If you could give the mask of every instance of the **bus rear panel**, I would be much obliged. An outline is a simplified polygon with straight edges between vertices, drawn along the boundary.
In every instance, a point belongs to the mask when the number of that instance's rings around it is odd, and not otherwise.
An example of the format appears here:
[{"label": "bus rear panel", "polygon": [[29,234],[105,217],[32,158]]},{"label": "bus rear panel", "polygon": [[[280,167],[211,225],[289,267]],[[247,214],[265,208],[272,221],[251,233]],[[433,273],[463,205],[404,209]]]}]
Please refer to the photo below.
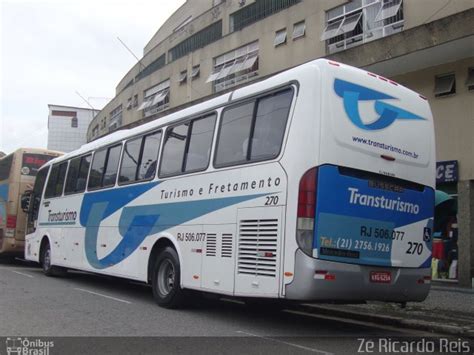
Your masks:
[{"label": "bus rear panel", "polygon": [[373,74],[337,63],[326,62],[321,81],[323,99],[320,114],[321,139],[319,149],[319,164],[302,176],[299,189],[297,241],[300,247],[295,256],[295,277],[292,283],[286,286],[286,297],[292,299],[348,301],[380,300],[402,302],[424,300],[429,292],[434,208],[434,170],[435,162],[432,118],[428,103],[417,94],[391,81]]}]

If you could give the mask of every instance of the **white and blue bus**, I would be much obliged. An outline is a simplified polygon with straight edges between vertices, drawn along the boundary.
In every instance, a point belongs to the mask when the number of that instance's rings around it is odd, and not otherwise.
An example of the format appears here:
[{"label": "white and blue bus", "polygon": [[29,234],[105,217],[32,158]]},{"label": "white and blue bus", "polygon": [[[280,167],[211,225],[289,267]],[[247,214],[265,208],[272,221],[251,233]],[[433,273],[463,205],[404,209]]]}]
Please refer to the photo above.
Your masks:
[{"label": "white and blue bus", "polygon": [[434,209],[435,155],[433,120],[428,102],[424,97],[392,81],[368,72],[324,59],[313,61],[135,128],[116,132],[51,161],[39,171],[29,215],[30,234],[26,238],[25,259],[41,263],[46,276],[74,269],[136,280],[151,284],[156,302],[163,307],[179,307],[188,289],[246,298],[352,302],[371,300],[400,302],[425,300],[430,288],[431,242]]}]

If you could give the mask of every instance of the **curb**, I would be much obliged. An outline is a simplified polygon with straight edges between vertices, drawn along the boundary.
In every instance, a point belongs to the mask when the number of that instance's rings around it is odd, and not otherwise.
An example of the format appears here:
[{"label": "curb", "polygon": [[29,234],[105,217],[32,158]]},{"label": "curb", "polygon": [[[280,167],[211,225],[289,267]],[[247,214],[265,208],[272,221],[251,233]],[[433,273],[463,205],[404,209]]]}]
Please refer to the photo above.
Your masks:
[{"label": "curb", "polygon": [[333,307],[320,305],[308,304],[300,304],[299,308],[307,312],[339,317],[363,321],[369,321],[374,323],[412,329],[459,336],[472,336],[472,330],[467,327],[449,325],[445,325],[427,321],[412,319],[408,319],[401,317],[385,315],[379,315],[371,313],[362,313],[350,310],[337,309]]}]

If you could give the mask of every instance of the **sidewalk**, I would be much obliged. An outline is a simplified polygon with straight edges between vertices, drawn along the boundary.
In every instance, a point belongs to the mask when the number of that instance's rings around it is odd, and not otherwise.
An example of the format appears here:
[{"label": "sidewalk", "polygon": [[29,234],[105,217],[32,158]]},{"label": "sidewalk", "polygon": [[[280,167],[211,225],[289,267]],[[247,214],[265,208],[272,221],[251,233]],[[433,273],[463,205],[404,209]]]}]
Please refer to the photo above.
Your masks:
[{"label": "sidewalk", "polygon": [[458,288],[450,286],[432,285],[429,297],[422,303],[408,303],[404,310],[397,304],[377,302],[370,302],[367,304],[353,305],[306,304],[302,307],[307,307],[313,312],[389,325],[455,335],[474,336],[474,290]]}]

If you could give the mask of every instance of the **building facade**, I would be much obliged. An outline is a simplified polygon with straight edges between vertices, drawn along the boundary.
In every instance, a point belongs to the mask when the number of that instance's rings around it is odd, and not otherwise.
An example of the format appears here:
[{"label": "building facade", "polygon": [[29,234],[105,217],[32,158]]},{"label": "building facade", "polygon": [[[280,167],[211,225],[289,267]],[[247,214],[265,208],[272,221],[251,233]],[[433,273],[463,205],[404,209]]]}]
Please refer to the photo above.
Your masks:
[{"label": "building facade", "polygon": [[48,105],[49,110],[48,121],[48,139],[47,148],[53,150],[64,152],[71,152],[87,142],[87,131],[90,124],[99,111],[90,109],[58,105]]},{"label": "building facade", "polygon": [[434,272],[433,276],[456,282],[463,286],[472,286],[474,271],[474,96],[474,3],[469,0],[207,0],[188,0],[160,28],[144,48],[143,58],[126,73],[116,87],[116,95],[92,121],[87,132],[88,142],[118,129],[130,127],[152,120],[192,104],[234,89],[251,81],[260,80],[278,72],[314,59],[324,57],[362,68],[391,79],[422,94],[430,101],[435,122],[438,161],[438,188],[450,195],[457,205],[456,212],[446,229],[440,232],[444,237],[451,236],[451,242],[440,260],[440,273]]}]

